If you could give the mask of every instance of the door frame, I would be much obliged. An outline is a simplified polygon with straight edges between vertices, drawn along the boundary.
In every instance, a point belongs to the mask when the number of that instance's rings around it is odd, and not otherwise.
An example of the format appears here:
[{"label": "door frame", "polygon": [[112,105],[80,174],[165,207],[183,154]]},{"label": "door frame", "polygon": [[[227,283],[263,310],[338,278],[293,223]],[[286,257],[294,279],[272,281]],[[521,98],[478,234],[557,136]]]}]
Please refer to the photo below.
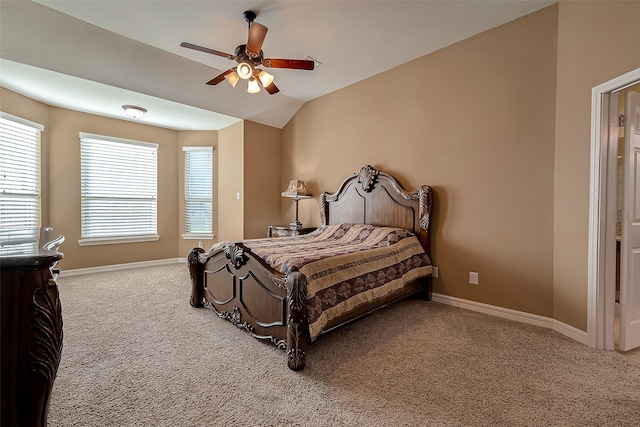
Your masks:
[{"label": "door frame", "polygon": [[613,160],[611,152],[612,148],[608,138],[611,115],[609,111],[609,94],[626,87],[640,79],[640,68],[592,88],[591,126],[591,157],[589,223],[587,326],[587,345],[598,349],[613,350],[614,337],[613,322],[615,311],[615,292],[608,284],[615,283],[615,219],[616,211],[615,182],[611,182],[615,172],[616,151]]}]

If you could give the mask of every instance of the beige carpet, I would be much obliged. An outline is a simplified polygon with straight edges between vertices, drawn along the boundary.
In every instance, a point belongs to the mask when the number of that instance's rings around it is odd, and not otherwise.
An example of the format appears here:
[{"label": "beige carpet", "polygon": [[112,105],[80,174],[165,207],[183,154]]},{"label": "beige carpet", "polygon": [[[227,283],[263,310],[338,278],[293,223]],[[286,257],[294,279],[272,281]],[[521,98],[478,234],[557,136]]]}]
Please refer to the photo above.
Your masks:
[{"label": "beige carpet", "polygon": [[64,322],[64,350],[50,405],[49,420],[50,426],[509,426],[640,426],[640,363],[613,352],[596,351],[549,330],[431,302],[406,300],[323,337],[310,347],[305,371],[293,372],[286,367],[284,352],[254,339],[207,309],[194,309],[189,306],[189,278],[185,264],[59,278]]}]

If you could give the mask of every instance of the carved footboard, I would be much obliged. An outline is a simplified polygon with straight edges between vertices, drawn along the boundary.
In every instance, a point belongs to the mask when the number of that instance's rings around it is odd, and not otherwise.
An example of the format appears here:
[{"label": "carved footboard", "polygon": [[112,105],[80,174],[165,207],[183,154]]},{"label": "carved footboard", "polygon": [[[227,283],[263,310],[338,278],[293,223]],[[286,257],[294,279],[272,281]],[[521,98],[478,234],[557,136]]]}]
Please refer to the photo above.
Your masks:
[{"label": "carved footboard", "polygon": [[288,367],[293,370],[302,370],[305,365],[308,336],[308,330],[306,310],[306,277],[298,271],[285,275],[275,270],[241,244],[233,244],[206,254],[202,248],[193,248],[188,257],[192,288],[190,303],[194,307],[208,307],[217,313],[219,317],[226,319],[239,328],[248,332],[256,338],[268,341],[282,349],[286,349]]}]

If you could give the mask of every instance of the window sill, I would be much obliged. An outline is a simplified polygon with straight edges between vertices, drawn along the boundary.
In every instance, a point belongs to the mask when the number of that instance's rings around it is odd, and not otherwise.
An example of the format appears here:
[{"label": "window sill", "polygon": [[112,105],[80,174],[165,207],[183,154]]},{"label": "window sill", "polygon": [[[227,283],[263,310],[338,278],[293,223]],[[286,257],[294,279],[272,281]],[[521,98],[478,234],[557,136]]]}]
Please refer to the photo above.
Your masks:
[{"label": "window sill", "polygon": [[203,233],[197,234],[199,233],[186,233],[188,234],[183,234],[182,237],[185,240],[191,240],[208,239],[212,239],[216,236],[215,235],[211,233]]},{"label": "window sill", "polygon": [[78,240],[78,244],[81,246],[88,246],[110,244],[114,244],[133,243],[155,241],[159,240],[160,236],[158,235],[152,235],[148,236],[131,236],[127,237],[107,238],[90,238]]}]

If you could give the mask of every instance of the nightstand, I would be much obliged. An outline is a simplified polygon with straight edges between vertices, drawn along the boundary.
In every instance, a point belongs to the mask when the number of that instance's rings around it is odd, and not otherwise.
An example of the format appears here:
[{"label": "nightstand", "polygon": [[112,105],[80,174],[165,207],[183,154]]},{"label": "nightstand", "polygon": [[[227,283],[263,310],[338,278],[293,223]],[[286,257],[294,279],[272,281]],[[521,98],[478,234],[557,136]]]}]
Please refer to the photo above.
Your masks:
[{"label": "nightstand", "polygon": [[317,229],[316,227],[305,227],[296,229],[289,226],[268,226],[267,237],[287,237],[296,236],[300,235],[307,234]]}]

